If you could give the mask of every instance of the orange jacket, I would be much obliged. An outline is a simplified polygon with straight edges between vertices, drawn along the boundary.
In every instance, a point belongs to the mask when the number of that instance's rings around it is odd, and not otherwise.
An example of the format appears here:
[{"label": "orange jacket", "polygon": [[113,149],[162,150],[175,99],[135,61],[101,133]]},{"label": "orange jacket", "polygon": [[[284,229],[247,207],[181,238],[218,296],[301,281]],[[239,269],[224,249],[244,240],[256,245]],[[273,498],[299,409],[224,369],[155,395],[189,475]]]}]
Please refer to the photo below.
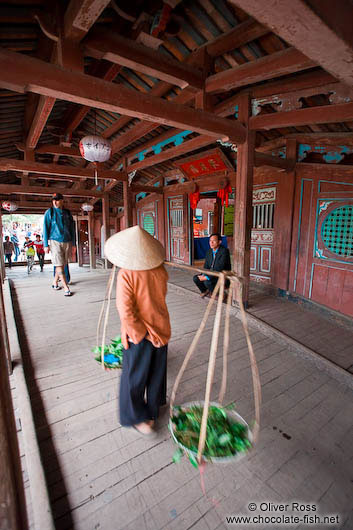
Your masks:
[{"label": "orange jacket", "polygon": [[166,303],[167,285],[168,275],[163,265],[151,270],[135,271],[124,269],[120,269],[117,282],[116,303],[121,322],[121,333],[123,345],[127,337],[135,344],[140,343],[145,336],[156,347],[160,347],[167,344],[170,338],[171,334],[169,315]]}]

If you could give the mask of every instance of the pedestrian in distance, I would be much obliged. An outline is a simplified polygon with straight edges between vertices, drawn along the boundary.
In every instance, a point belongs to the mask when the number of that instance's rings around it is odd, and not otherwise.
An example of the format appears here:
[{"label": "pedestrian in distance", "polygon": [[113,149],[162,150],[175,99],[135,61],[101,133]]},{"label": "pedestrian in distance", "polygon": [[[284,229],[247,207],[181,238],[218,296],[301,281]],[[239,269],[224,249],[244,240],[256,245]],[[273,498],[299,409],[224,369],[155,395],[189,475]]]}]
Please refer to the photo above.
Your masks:
[{"label": "pedestrian in distance", "polygon": [[14,244],[10,241],[10,237],[8,236],[6,236],[4,241],[3,244],[5,259],[6,260],[7,258],[9,269],[13,268],[12,267],[12,255],[15,251],[15,249]]},{"label": "pedestrian in distance", "polygon": [[44,245],[40,235],[38,233],[33,243],[35,248],[40,267],[41,272],[43,272],[45,256]]},{"label": "pedestrian in distance", "polygon": [[56,268],[54,280],[51,289],[58,290],[62,289],[58,285],[59,277],[64,289],[64,294],[67,298],[72,294],[65,278],[64,270],[69,261],[70,253],[74,254],[76,251],[76,247],[75,224],[70,211],[63,207],[64,199],[62,194],[57,193],[52,196],[52,207],[45,212],[44,218],[43,233],[44,249],[46,253],[51,252],[52,262]]}]

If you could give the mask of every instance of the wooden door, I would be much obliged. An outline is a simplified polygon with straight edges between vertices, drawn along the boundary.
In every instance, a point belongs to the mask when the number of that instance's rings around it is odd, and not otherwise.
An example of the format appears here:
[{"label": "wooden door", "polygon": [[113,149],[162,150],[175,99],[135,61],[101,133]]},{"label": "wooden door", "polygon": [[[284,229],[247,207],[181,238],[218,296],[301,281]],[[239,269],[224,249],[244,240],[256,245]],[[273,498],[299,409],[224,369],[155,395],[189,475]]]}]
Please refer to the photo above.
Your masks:
[{"label": "wooden door", "polygon": [[170,198],[168,198],[168,220],[169,228],[168,232],[169,236],[169,253],[170,261],[185,263],[187,258],[187,244],[186,221],[184,213],[184,199],[182,195]]},{"label": "wooden door", "polygon": [[253,193],[253,228],[251,234],[250,274],[251,279],[263,283],[272,283],[273,241],[274,243],[274,211],[275,207],[276,187],[271,188],[255,189]]},{"label": "wooden door", "polygon": [[294,222],[295,229],[291,269],[290,288],[296,293],[335,310],[353,317],[353,305],[352,301],[353,285],[353,183],[340,181],[337,177],[332,181],[313,175],[313,178],[301,178],[301,185],[297,187],[298,191]]}]

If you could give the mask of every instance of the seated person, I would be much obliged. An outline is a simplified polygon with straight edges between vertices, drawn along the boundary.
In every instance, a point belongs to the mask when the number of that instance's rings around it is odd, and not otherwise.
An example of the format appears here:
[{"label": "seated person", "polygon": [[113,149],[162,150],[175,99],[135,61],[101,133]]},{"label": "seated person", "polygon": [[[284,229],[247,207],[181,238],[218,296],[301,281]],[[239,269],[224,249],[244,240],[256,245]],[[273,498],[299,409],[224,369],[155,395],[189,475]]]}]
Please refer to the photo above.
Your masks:
[{"label": "seated person", "polygon": [[[231,270],[230,254],[228,249],[221,244],[222,239],[220,233],[214,233],[210,235],[209,243],[210,247],[207,251],[204,265],[204,269],[209,270],[213,270],[219,272],[225,270]],[[201,297],[203,298],[213,292],[215,286],[219,278],[215,276],[208,276],[204,274],[194,275],[193,280],[201,292]]]}]

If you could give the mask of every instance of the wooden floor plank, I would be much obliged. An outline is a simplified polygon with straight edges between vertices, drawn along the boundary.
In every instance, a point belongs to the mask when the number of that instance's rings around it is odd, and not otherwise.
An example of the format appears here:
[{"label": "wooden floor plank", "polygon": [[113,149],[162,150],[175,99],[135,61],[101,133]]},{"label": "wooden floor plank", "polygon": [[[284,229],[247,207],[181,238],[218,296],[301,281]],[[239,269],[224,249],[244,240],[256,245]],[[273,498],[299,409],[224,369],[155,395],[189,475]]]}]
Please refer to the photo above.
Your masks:
[{"label": "wooden floor plank", "polygon": [[[226,516],[238,513],[248,514],[248,500],[280,502],[299,497],[308,502],[319,501],[322,512],[341,510],[343,524],[350,520],[351,506],[350,500],[353,453],[351,441],[353,433],[352,392],[343,389],[325,373],[319,372],[314,365],[289,352],[285,345],[277,343],[257,330],[250,329],[261,378],[263,397],[260,440],[256,448],[236,466],[207,466],[205,478],[208,499],[202,493],[199,473],[184,458],[179,465],[172,464],[173,446],[167,428],[167,410],[158,423],[157,440],[145,440],[133,430],[120,427],[117,418],[118,406],[116,398],[119,386],[120,372],[104,372],[94,360],[90,350],[95,343],[95,328],[109,273],[104,271],[90,273],[73,268],[75,296],[68,300],[48,288],[51,277],[49,271],[40,276],[18,277],[18,270],[13,276],[28,348],[24,352],[37,428],[57,529],[152,530],[196,530],[225,528]],[[297,336],[302,329],[302,338],[346,362],[349,357],[349,333],[331,323],[321,338],[317,335],[323,321],[316,315],[309,323],[307,313],[286,301],[271,299],[255,291],[255,299],[259,301],[258,314]],[[206,303],[193,295],[189,298],[170,289],[168,300],[173,332],[168,355],[168,379],[169,391],[206,308]],[[235,401],[239,411],[250,421],[254,416],[250,362],[241,322],[232,317],[231,325],[226,402]],[[177,391],[177,403],[203,398],[213,320],[212,316]],[[119,332],[120,326],[113,300],[107,335],[110,339]],[[221,383],[222,347],[218,351],[213,393],[216,399]],[[171,274],[181,285],[190,286],[190,278],[182,274]],[[342,334],[341,349],[333,347]],[[34,300],[36,296],[42,301],[40,309]]]}]

